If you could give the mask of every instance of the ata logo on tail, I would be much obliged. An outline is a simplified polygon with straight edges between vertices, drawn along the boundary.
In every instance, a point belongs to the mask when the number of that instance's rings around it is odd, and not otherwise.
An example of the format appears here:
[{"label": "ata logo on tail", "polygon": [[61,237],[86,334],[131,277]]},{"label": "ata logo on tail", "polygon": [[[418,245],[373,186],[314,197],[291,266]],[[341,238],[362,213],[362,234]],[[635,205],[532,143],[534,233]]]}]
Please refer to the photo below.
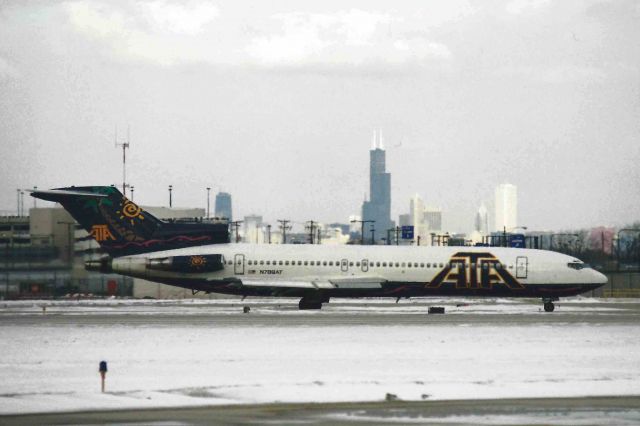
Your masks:
[{"label": "ata logo on tail", "polygon": [[436,277],[424,287],[429,288],[439,288],[443,285],[455,287],[457,289],[485,289],[489,290],[496,286],[501,285],[513,290],[524,289],[524,286],[506,269],[506,265],[501,264],[498,258],[490,253],[460,252],[452,256],[449,262],[444,269],[440,271]]},{"label": "ata logo on tail", "polygon": [[96,241],[101,242],[108,240],[117,240],[109,230],[107,224],[102,225],[93,225],[91,228],[90,234]]}]

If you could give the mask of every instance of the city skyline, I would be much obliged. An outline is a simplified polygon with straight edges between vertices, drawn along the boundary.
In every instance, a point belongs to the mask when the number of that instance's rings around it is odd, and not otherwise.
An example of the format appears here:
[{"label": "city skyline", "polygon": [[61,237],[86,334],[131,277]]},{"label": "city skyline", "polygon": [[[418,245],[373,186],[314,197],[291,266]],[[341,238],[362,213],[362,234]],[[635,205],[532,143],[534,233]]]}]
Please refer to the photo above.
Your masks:
[{"label": "city skyline", "polygon": [[640,106],[638,99],[640,65],[638,11],[634,2],[582,2],[508,1],[474,5],[463,2],[354,2],[230,4],[195,1],[182,5],[163,2],[77,2],[4,2],[0,8],[0,141],[2,145],[0,209],[15,210],[17,188],[51,188],[72,185],[121,184],[121,150],[114,148],[114,127],[131,129],[131,146],[127,153],[127,178],[135,187],[135,201],[145,205],[168,205],[167,185],[173,185],[174,206],[205,206],[206,186],[233,194],[237,217],[259,211],[268,222],[286,216],[302,222],[310,219],[331,223],[358,213],[367,181],[367,149],[372,128],[384,129],[387,168],[393,172],[391,218],[397,219],[414,193],[419,192],[442,207],[446,230],[472,230],[475,211],[481,202],[491,200],[495,185],[508,181],[518,186],[521,224],[533,229],[562,229],[633,223],[639,210]]}]

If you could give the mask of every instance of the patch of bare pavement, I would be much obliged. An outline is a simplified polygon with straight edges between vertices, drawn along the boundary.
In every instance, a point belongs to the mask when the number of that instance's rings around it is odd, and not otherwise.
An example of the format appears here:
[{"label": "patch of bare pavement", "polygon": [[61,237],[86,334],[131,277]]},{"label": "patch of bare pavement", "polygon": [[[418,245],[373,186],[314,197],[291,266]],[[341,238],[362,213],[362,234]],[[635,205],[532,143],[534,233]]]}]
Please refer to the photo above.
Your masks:
[{"label": "patch of bare pavement", "polygon": [[64,413],[17,415],[0,417],[0,425],[94,425],[143,424],[147,425],[262,424],[311,424],[316,425],[369,424],[383,425],[391,424],[466,425],[490,424],[511,425],[521,424],[540,425],[640,425],[640,396],[618,397],[544,398],[522,399],[456,400],[426,401],[392,401],[366,402],[235,405],[189,408],[95,411]]}]

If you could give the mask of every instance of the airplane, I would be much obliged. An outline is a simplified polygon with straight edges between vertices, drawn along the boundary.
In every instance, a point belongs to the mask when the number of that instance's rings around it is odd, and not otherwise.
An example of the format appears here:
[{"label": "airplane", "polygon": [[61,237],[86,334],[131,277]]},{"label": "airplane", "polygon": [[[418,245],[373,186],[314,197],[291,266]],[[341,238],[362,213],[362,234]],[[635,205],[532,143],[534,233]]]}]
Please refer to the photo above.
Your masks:
[{"label": "airplane", "polygon": [[32,197],[60,203],[98,243],[109,256],[85,262],[86,269],[123,275],[189,289],[193,292],[218,293],[244,296],[292,297],[299,298],[299,310],[319,309],[332,298],[356,298],[369,297],[404,298],[437,296],[514,297],[541,298],[545,312],[552,312],[559,298],[581,294],[606,284],[607,278],[577,258],[556,252],[530,249],[494,247],[410,246],[353,246],[254,244],[230,243],[227,224],[187,223],[180,224],[159,220],[127,198],[113,186],[84,186],[31,191]]}]

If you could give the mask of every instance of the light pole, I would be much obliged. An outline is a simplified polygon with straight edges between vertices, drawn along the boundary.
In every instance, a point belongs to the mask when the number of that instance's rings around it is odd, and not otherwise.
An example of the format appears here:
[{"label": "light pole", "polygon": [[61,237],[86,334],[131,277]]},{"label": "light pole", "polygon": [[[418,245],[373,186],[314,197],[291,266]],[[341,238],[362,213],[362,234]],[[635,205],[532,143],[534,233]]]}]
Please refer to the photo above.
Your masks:
[{"label": "light pole", "polygon": [[291,226],[288,226],[288,223],[291,221],[289,220],[276,220],[280,223],[280,227],[282,235],[282,244],[286,244],[286,231],[291,229]]},{"label": "light pole", "polygon": [[132,185],[130,186],[131,196],[131,201],[134,201],[134,186]]},{"label": "light pole", "polygon": [[169,206],[171,209],[172,205],[172,192],[173,186],[171,185],[168,186],[169,196]]},{"label": "light pole", "polygon": [[371,223],[373,228],[373,224],[375,223],[375,220],[352,220],[349,222],[354,223],[360,223],[361,225],[361,245],[364,245],[365,237],[364,233],[364,229],[365,223]]},{"label": "light pole", "polygon": [[207,219],[211,218],[210,217],[210,192],[211,188],[209,187],[206,188],[207,192]]}]

